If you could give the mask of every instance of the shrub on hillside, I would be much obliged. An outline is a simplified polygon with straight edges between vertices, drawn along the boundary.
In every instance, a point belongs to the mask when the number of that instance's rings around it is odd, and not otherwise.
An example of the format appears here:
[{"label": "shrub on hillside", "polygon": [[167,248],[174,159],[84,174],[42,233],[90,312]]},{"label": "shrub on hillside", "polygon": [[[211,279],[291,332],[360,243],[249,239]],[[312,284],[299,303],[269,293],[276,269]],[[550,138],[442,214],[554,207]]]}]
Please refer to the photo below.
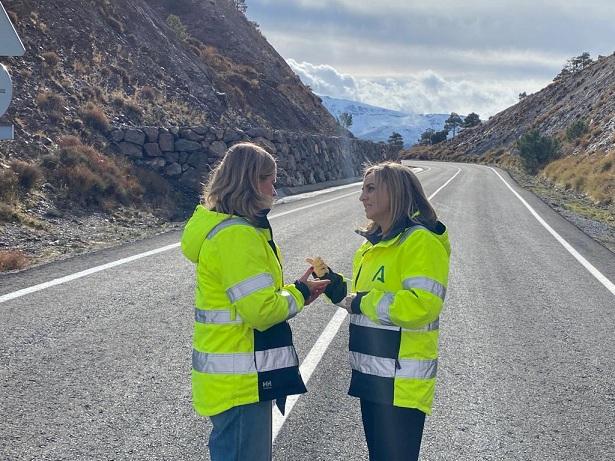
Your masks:
[{"label": "shrub on hillside", "polygon": [[0,201],[0,222],[15,222],[19,221],[19,215],[17,211],[14,206]]},{"label": "shrub on hillside", "polygon": [[144,85],[140,90],[139,93],[140,98],[145,100],[154,101],[157,97],[157,90],[152,87],[148,85]]},{"label": "shrub on hillside", "polygon": [[50,91],[43,91],[37,95],[36,100],[38,106],[43,110],[50,113],[54,112],[58,113],[63,110],[66,104],[65,100],[62,96],[57,94]]},{"label": "shrub on hillside", "polygon": [[531,174],[535,174],[539,169],[550,161],[556,159],[559,155],[559,151],[560,145],[557,139],[547,136],[542,135],[536,130],[531,130],[522,136],[517,142],[517,146],[519,150],[524,168]]},{"label": "shrub on hillside", "polygon": [[189,35],[186,28],[179,17],[173,14],[168,16],[166,21],[167,25],[175,32],[179,39],[183,41],[187,39]]},{"label": "shrub on hillside", "polygon": [[45,65],[49,68],[54,68],[59,64],[60,60],[58,54],[52,51],[47,51],[49,52],[45,52],[41,55],[44,61]]},{"label": "shrub on hillside", "polygon": [[111,97],[111,102],[113,105],[115,107],[134,122],[141,122],[143,118],[143,110],[139,103],[132,98],[128,97],[121,93],[116,93]]},{"label": "shrub on hillside", "polygon": [[3,202],[9,202],[14,200],[17,194],[18,187],[19,181],[17,174],[11,169],[7,169],[0,167],[0,200]]},{"label": "shrub on hillside", "polygon": [[17,14],[15,12],[8,10],[7,9],[7,13],[9,18],[14,26],[16,26],[19,19]]},{"label": "shrub on hillside", "polygon": [[578,119],[569,126],[566,130],[566,138],[569,142],[579,138],[588,131],[588,126],[587,122],[583,119]]},{"label": "shrub on hillside", "polygon": [[49,170],[49,175],[59,188],[73,201],[84,206],[95,206],[108,208],[117,202],[126,205],[140,202],[143,193],[143,189],[131,174],[128,167],[120,163],[117,159],[104,155],[92,147],[84,145],[76,138],[71,136],[62,138],[59,143],[59,151],[54,155],[44,159],[43,166]]},{"label": "shrub on hillside", "polygon": [[26,267],[29,261],[23,252],[16,250],[0,250],[0,272],[23,269],[25,267]]},{"label": "shrub on hillside", "polygon": [[104,133],[109,131],[110,125],[107,117],[102,109],[92,103],[88,103],[80,112],[81,117],[84,123],[91,128],[95,129]]},{"label": "shrub on hillside", "polygon": [[34,187],[42,180],[43,176],[41,169],[37,165],[19,160],[15,160],[11,162],[11,169],[17,174],[18,183],[22,190],[27,191],[31,190]]}]

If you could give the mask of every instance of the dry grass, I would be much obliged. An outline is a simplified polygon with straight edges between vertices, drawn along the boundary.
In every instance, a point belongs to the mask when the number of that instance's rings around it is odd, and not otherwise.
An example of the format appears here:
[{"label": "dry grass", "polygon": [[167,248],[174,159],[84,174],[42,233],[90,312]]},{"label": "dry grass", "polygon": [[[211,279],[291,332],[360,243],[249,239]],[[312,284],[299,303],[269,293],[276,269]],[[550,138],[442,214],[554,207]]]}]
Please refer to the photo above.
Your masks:
[{"label": "dry grass", "polygon": [[49,113],[60,113],[64,108],[66,104],[65,100],[62,96],[50,91],[43,91],[37,95],[36,100],[37,105],[43,110]]},{"label": "dry grass", "polygon": [[7,9],[7,13],[9,18],[14,26],[16,25],[19,19],[17,14],[15,12],[8,10]]},{"label": "dry grass", "polygon": [[104,133],[108,132],[110,128],[110,124],[106,115],[103,110],[99,107],[92,103],[88,103],[80,112],[81,117],[84,123],[91,128],[100,131]]},{"label": "dry grass", "polygon": [[19,160],[13,160],[10,165],[11,169],[16,173],[19,186],[23,191],[29,191],[39,184],[43,178],[43,174],[41,170],[37,165]]},{"label": "dry grass", "polygon": [[568,156],[552,162],[544,168],[542,175],[549,180],[561,187],[585,194],[598,203],[607,205],[613,203],[615,195],[615,152],[602,153]]},{"label": "dry grass", "polygon": [[0,167],[0,200],[5,203],[9,203],[14,201],[16,199],[18,190],[19,179],[16,173],[11,169],[7,169]]},{"label": "dry grass", "polygon": [[74,202],[87,207],[97,207],[107,210],[119,203],[125,205],[140,204],[143,193],[143,189],[136,178],[131,174],[130,166],[117,158],[102,154],[92,147],[84,145],[75,137],[71,136],[62,138],[59,142],[59,151],[53,156],[45,158],[44,165],[53,181],[65,193],[66,197]]},{"label": "dry grass", "polygon": [[134,98],[126,96],[126,95],[120,92],[114,92],[111,96],[111,102],[114,107],[125,115],[133,121],[138,123],[142,121],[144,113],[142,108],[140,104]]},{"label": "dry grass", "polygon": [[29,261],[26,255],[22,252],[18,250],[0,250],[0,272],[3,272],[15,270],[19,270],[24,268],[28,265]]},{"label": "dry grass", "polygon": [[145,191],[143,197],[154,209],[161,210],[167,210],[170,216],[175,209],[177,201],[175,196],[176,194],[168,181],[158,174],[151,170],[143,168],[136,168],[136,175],[139,182]]},{"label": "dry grass", "polygon": [[80,60],[76,60],[74,61],[73,62],[73,69],[74,73],[78,75],[82,75],[86,73],[89,69],[89,67],[87,64]]},{"label": "dry grass", "polygon": [[13,205],[4,202],[0,202],[0,222],[15,222],[19,221],[19,214]]},{"label": "dry grass", "polygon": [[144,100],[153,101],[155,101],[158,97],[158,91],[152,87],[148,85],[145,85],[140,89],[139,93],[139,97]]},{"label": "dry grass", "polygon": [[50,51],[42,53],[41,57],[42,57],[44,61],[44,65],[49,68],[53,68],[57,67],[60,62],[60,58],[56,52],[52,51]]}]

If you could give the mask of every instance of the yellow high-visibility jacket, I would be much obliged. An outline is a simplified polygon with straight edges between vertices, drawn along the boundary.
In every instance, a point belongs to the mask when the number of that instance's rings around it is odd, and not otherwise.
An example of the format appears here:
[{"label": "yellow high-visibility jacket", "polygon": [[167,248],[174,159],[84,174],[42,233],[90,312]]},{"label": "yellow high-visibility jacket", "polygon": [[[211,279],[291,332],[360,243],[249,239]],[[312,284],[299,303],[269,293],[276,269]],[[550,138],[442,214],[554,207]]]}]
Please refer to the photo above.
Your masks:
[{"label": "yellow high-visibility jacket", "polygon": [[292,340],[292,334],[287,321],[303,309],[304,297],[294,285],[284,285],[279,249],[273,242],[268,222],[260,227],[241,217],[210,211],[199,205],[185,227],[181,241],[182,250],[185,256],[196,265],[195,319],[193,335],[192,380],[193,405],[199,414],[207,416],[215,415],[236,406],[275,399],[307,391],[298,370],[299,362]]},{"label": "yellow high-visibility jacket", "polygon": [[419,409],[427,414],[431,414],[435,388],[438,353],[439,317],[444,301],[448,280],[450,248],[447,230],[440,222],[433,231],[408,222],[408,227],[401,227],[397,233],[382,240],[366,241],[356,252],[353,261],[353,277],[349,287],[351,291],[359,293],[352,303],[350,326],[349,352],[352,374],[349,394],[367,400],[403,407]]}]

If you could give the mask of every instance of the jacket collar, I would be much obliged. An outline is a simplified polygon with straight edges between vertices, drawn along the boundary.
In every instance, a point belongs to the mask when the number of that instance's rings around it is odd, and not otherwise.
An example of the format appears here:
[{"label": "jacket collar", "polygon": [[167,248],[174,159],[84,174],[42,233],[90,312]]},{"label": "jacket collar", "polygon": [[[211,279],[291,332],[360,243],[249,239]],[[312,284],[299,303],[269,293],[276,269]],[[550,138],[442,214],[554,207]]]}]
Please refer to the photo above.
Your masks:
[{"label": "jacket collar", "polygon": [[[388,246],[394,243],[400,235],[410,228],[416,226],[425,226],[408,217],[403,217],[397,221],[385,235],[383,236],[380,228],[371,233],[355,231],[360,235],[367,239],[372,245],[380,244],[382,246]],[[433,228],[426,228],[430,231],[438,235],[442,235],[446,230],[445,225],[438,220]]]}]

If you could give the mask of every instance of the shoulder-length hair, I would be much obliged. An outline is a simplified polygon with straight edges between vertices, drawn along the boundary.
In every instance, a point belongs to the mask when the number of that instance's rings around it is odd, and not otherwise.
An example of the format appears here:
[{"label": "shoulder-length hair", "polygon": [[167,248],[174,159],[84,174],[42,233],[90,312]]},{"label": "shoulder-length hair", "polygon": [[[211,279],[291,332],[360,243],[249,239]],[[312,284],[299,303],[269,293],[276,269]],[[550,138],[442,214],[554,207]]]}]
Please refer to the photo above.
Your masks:
[{"label": "shoulder-length hair", "polygon": [[276,174],[276,163],[274,158],[264,149],[254,144],[245,142],[234,145],[227,150],[222,161],[211,173],[209,179],[203,188],[203,206],[218,212],[242,216],[252,221],[256,221],[257,217],[262,210],[270,207],[270,199],[259,192],[259,183],[271,176]]},{"label": "shoulder-length hair", "polygon": [[[409,167],[393,162],[388,161],[373,165],[368,165],[364,172],[364,177],[373,172],[376,188],[385,190],[388,194],[390,205],[389,215],[392,226],[400,222],[407,217],[410,221],[432,229],[436,226],[437,216],[424,192],[419,180]],[[370,220],[363,231],[369,234],[378,232],[378,225]]]}]

